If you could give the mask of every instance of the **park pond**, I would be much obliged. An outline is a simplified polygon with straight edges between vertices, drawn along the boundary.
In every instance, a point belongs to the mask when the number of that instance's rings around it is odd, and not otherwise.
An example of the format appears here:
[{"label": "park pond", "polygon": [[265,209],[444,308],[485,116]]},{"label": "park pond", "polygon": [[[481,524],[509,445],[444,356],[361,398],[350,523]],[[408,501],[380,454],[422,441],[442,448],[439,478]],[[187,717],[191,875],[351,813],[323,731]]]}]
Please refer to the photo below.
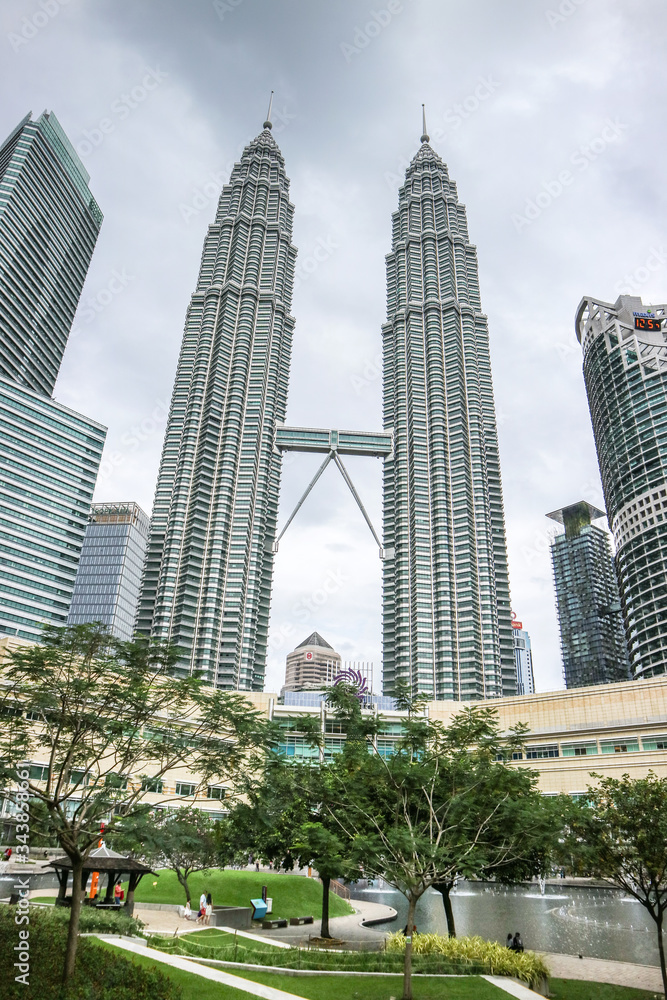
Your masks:
[{"label": "park pond", "polygon": [[[492,883],[460,881],[451,896],[457,936],[476,935],[505,944],[508,932],[520,931],[526,948],[542,951],[586,956],[649,965],[659,965],[655,925],[641,904],[619,891],[595,887],[573,887],[557,884],[547,884],[542,895],[539,885],[500,886]],[[350,887],[352,897],[390,905],[399,912],[394,928],[402,928],[407,923],[407,903],[401,894],[384,883],[371,885],[362,882]],[[430,889],[418,903],[415,921],[418,931],[445,934],[447,929],[441,894]]]}]

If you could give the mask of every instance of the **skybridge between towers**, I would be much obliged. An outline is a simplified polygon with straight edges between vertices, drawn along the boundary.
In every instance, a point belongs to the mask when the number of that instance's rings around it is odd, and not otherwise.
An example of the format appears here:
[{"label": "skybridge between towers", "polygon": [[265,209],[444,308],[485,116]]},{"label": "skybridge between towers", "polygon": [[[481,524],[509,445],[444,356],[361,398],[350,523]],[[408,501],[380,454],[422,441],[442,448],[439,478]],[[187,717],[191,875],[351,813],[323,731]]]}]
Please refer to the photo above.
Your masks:
[{"label": "skybridge between towers", "polygon": [[341,455],[365,456],[385,459],[393,454],[393,434],[391,430],[378,432],[294,427],[277,424],[273,448],[280,453],[288,451],[308,453],[320,453],[326,456],[273,544],[273,553],[277,552],[280,541],[299,510],[330,463],[334,462],[351,492],[378,546],[380,558],[385,559],[392,554],[384,548],[367,512],[341,459]]}]

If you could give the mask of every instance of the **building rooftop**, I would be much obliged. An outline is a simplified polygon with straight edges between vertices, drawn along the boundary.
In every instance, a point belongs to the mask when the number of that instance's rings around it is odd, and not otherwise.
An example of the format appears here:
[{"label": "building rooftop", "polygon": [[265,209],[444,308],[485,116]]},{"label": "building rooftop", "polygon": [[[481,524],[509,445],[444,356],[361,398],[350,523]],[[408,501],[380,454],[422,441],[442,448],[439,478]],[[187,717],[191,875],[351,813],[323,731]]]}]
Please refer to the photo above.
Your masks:
[{"label": "building rooftop", "polygon": [[322,638],[317,632],[313,632],[311,635],[295,647],[297,649],[309,646],[317,646],[333,650],[333,647]]}]

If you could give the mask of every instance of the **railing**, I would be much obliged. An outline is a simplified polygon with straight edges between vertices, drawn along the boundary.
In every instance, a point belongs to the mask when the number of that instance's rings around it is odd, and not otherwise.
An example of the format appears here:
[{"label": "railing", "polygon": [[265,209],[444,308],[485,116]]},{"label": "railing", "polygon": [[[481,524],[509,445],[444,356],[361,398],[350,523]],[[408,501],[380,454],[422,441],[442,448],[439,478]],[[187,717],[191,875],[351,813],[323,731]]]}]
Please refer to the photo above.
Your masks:
[{"label": "railing", "polygon": [[345,886],[341,883],[336,880],[331,879],[330,884],[330,891],[342,898],[346,900],[350,900],[350,890]]}]

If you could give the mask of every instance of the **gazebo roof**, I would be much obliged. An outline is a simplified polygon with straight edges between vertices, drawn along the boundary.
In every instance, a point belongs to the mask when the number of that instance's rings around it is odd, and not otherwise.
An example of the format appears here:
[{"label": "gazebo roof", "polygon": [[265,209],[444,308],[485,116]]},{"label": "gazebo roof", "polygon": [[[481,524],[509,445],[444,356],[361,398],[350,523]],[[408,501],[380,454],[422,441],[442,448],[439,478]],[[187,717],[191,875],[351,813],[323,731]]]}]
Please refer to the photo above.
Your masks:
[{"label": "gazebo roof", "polygon": [[[135,859],[124,856],[103,846],[91,852],[83,866],[84,870],[97,871],[131,872],[152,873],[152,869]],[[49,866],[63,870],[67,870],[73,867],[71,860],[67,857],[60,857],[49,862]]]}]

